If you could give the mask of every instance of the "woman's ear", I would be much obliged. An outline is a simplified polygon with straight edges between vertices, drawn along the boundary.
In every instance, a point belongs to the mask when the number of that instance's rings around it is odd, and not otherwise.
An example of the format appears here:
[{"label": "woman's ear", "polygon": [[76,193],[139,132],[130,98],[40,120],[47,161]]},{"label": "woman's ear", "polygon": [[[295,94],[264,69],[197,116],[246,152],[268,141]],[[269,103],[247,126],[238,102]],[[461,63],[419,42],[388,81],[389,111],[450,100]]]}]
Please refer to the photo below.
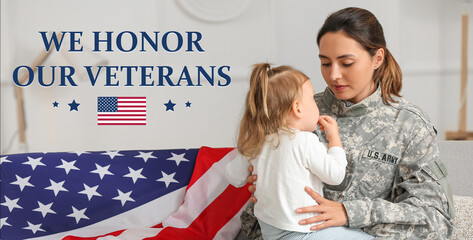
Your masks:
[{"label": "woman's ear", "polygon": [[292,107],[291,111],[296,118],[302,118],[302,114],[301,105],[300,107],[301,102],[299,100],[295,100],[292,105]]},{"label": "woman's ear", "polygon": [[382,65],[384,61],[385,51],[383,48],[379,48],[376,52],[373,58],[374,58],[375,69],[377,69]]}]

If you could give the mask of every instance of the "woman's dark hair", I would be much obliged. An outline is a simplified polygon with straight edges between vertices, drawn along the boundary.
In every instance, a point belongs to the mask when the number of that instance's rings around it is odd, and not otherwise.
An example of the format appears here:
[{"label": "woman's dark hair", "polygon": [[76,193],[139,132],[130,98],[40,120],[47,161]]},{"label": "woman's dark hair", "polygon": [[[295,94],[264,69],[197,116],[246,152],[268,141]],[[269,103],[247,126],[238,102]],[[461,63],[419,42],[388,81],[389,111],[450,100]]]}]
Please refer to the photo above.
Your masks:
[{"label": "woman's dark hair", "polygon": [[342,31],[358,42],[368,51],[371,56],[375,55],[378,49],[384,49],[385,55],[383,63],[374,72],[373,79],[376,85],[380,85],[383,99],[386,104],[390,105],[390,102],[397,102],[393,99],[393,95],[399,97],[402,86],[402,71],[394,58],[386,47],[386,43],[382,26],[374,15],[367,10],[359,8],[350,7],[343,9],[331,14],[324,23],[317,36],[317,44],[320,45],[320,40],[326,33]]}]

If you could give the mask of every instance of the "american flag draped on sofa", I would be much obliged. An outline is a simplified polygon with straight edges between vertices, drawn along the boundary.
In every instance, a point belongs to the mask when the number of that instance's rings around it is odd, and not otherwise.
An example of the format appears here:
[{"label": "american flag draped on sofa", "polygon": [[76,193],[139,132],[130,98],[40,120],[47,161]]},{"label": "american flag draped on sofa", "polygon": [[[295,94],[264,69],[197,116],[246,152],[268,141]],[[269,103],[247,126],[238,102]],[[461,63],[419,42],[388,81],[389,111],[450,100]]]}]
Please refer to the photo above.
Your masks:
[{"label": "american flag draped on sofa", "polygon": [[225,165],[235,156],[236,151],[230,148],[213,148],[203,147],[199,149],[187,149],[128,151],[63,152],[55,153],[30,153],[6,155],[0,157],[1,181],[1,211],[0,234],[2,240],[29,239],[176,239],[234,239],[238,232],[240,223],[239,216],[250,196],[246,187],[236,189],[227,183],[224,174]]}]

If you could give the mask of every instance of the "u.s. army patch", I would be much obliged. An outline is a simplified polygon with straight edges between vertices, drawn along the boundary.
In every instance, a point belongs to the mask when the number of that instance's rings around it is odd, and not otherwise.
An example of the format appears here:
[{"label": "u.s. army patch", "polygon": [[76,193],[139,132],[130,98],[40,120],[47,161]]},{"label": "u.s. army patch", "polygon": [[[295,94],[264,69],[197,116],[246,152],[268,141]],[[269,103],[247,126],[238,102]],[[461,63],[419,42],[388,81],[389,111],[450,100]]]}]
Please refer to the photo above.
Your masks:
[{"label": "u.s. army patch", "polygon": [[367,149],[366,148],[363,152],[362,157],[365,158],[369,158],[387,163],[395,165],[397,165],[399,160],[399,157],[396,157],[392,155],[378,151]]}]

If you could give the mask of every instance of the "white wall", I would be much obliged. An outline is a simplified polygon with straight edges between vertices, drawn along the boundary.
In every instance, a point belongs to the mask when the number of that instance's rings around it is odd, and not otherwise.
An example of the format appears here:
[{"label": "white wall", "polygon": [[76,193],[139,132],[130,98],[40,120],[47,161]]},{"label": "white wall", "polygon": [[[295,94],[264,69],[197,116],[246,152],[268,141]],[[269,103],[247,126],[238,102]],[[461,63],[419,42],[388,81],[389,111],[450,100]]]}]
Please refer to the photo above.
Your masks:
[{"label": "white wall", "polygon": [[468,5],[462,4],[462,1],[443,0],[437,1],[419,0],[410,2],[402,5],[401,32],[401,49],[400,61],[404,76],[404,82],[403,94],[410,100],[425,110],[429,115],[439,131],[439,137],[444,140],[446,131],[457,131],[459,126],[460,88],[461,32],[461,15],[466,10],[470,12],[469,29],[469,47],[468,51],[469,61],[469,82],[466,91],[470,95],[467,101],[467,130],[471,132],[473,128],[473,91],[472,77],[473,35],[473,2]]},{"label": "white wall", "polygon": [[[403,69],[404,77],[403,95],[409,100],[423,108],[430,116],[439,131],[439,137],[444,138],[445,131],[456,130],[458,122],[460,47],[460,15],[462,11],[461,2],[449,0],[384,1],[366,0],[356,2],[348,1],[275,0],[241,1],[178,0],[144,1],[115,0],[97,1],[49,0],[45,1],[27,0],[7,0],[1,3],[1,153],[6,154],[20,151],[15,134],[17,130],[16,113],[11,75],[15,67],[29,64],[44,47],[38,31],[82,31],[85,44],[92,47],[90,32],[95,31],[135,32],[198,31],[204,36],[201,42],[206,53],[188,52],[167,53],[163,51],[99,53],[99,57],[108,61],[108,65],[168,65],[178,72],[185,66],[230,65],[232,83],[226,87],[221,87],[205,85],[201,87],[109,87],[99,86],[91,87],[87,80],[78,81],[79,87],[54,87],[46,88],[35,85],[24,88],[27,123],[27,142],[29,151],[105,150],[124,149],[190,148],[204,146],[219,147],[234,146],[245,93],[250,66],[256,62],[267,61],[276,64],[289,64],[304,71],[311,77],[316,89],[321,91],[325,86],[320,73],[315,37],[326,16],[339,9],[353,5],[369,9],[377,16],[383,26],[389,48]],[[148,98],[148,124],[144,126],[96,126],[96,100],[98,96],[127,96],[142,95]],[[67,52],[54,52],[44,65],[68,65],[64,57],[74,55]],[[473,95],[468,100],[468,130],[473,131]],[[166,112],[163,104],[170,99],[178,104],[174,112]],[[78,112],[68,110],[67,105],[74,99],[81,103]],[[470,41],[470,81],[468,92],[472,93],[471,74],[473,41]],[[63,108],[52,108],[53,101],[58,101]],[[192,107],[186,109],[183,102],[192,101]],[[100,75],[99,81],[103,86],[104,76]],[[73,56],[79,58],[87,54],[81,53]],[[473,27],[470,19],[470,40]],[[472,5],[468,5],[469,12],[473,13]]]}]

